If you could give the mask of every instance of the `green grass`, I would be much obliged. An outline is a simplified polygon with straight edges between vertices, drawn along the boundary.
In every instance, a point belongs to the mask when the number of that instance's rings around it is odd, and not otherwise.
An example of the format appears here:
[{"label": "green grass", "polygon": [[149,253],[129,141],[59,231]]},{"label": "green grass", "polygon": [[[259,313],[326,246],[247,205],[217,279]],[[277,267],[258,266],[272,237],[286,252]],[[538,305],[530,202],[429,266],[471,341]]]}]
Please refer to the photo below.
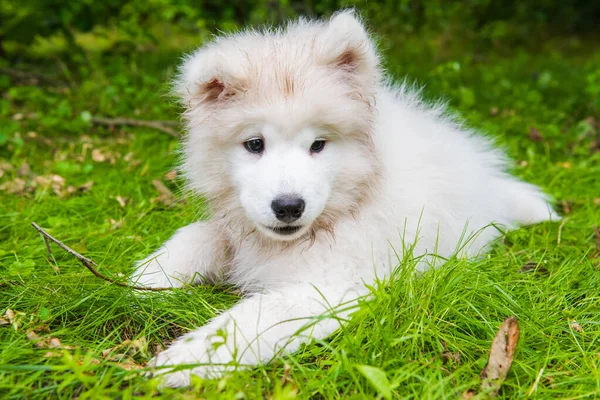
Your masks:
[{"label": "green grass", "polygon": [[[559,39],[534,52],[515,47],[474,52],[467,44],[455,49],[440,42],[418,37],[388,39],[381,44],[389,58],[388,69],[396,78],[408,75],[423,85],[426,98],[445,97],[470,125],[491,135],[516,160],[514,174],[542,186],[557,199],[557,208],[568,217],[560,224],[544,224],[509,233],[485,258],[476,261],[452,260],[443,267],[415,277],[408,262],[401,265],[392,281],[374,286],[372,299],[363,302],[350,324],[325,341],[307,346],[294,355],[246,372],[237,372],[218,381],[195,381],[193,390],[164,390],[164,398],[372,398],[380,395],[361,373],[361,364],[385,370],[394,398],[455,398],[471,387],[477,390],[493,337],[506,316],[517,315],[522,330],[512,367],[499,395],[503,398],[577,398],[600,397],[600,231],[593,230],[600,223],[600,48],[581,40]],[[160,345],[201,324],[237,300],[235,292],[224,289],[201,287],[136,297],[132,291],[95,278],[74,259],[53,246],[54,260],[48,260],[43,240],[30,225],[33,220],[74,249],[99,262],[101,271],[117,278],[130,273],[132,262],[148,254],[180,227],[202,215],[202,202],[182,194],[182,181],[165,177],[177,162],[178,141],[152,129],[94,127],[87,122],[88,115],[125,116],[147,119],[174,119],[178,111],[163,93],[177,52],[172,49],[120,56],[90,52],[87,63],[71,70],[50,57],[39,62],[37,69],[64,82],[59,87],[27,84],[0,77],[0,169],[0,315],[9,308],[16,313],[17,324],[0,326],[0,395],[4,398],[111,398],[150,397],[159,393],[155,384],[129,365],[144,365]],[[171,207],[158,200],[152,180],[162,180],[181,200]],[[71,349],[49,349],[26,339],[32,329],[41,337],[55,337]],[[38,176],[60,175],[56,189]],[[88,191],[76,190],[81,184],[95,182]],[[102,352],[122,344],[106,356]]]}]

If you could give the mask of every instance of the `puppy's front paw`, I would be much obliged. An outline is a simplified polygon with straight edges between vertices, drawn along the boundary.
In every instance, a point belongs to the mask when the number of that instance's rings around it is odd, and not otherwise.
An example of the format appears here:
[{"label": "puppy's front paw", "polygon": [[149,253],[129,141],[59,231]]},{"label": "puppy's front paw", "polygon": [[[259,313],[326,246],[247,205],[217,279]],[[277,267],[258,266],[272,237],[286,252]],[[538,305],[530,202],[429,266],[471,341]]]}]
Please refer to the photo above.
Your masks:
[{"label": "puppy's front paw", "polygon": [[207,341],[187,338],[182,338],[182,340],[175,343],[166,350],[158,354],[148,365],[155,367],[154,376],[160,378],[160,387],[181,387],[189,385],[191,380],[191,375],[195,375],[206,379],[217,379],[234,368],[229,364],[233,359],[225,345],[215,349],[208,350],[207,344],[210,345]]},{"label": "puppy's front paw", "polygon": [[191,358],[192,349],[186,348],[186,346],[175,344],[168,349],[160,353],[148,363],[155,368],[153,375],[159,377],[161,387],[181,387],[189,385],[192,366],[186,368],[185,364],[196,363]]}]

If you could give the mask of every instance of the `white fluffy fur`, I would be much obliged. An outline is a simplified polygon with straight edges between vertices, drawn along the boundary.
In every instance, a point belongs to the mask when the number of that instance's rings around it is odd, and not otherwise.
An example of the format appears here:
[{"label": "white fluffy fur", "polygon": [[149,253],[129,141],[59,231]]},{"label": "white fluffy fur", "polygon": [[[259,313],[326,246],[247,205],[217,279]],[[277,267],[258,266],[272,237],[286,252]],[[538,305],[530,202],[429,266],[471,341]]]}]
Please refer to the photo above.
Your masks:
[{"label": "white fluffy fur", "polygon": [[[342,303],[350,304],[367,293],[364,285],[388,276],[397,263],[394,250],[402,254],[403,245],[415,243],[414,256],[439,254],[445,258],[459,251],[464,256],[477,255],[499,232],[491,223],[510,228],[556,218],[542,191],[507,174],[505,156],[486,139],[467,130],[443,116],[441,107],[428,108],[407,86],[394,87],[382,81],[377,52],[361,21],[349,10],[324,21],[295,21],[283,29],[265,32],[248,31],[217,39],[186,58],[175,88],[187,108],[185,116],[188,127],[183,168],[192,189],[207,197],[213,211],[213,219],[183,227],[153,255],[139,263],[132,279],[143,286],[162,287],[222,278],[240,287],[247,294],[239,304],[178,340],[154,359],[158,367],[195,363],[195,367],[178,371],[159,369],[166,386],[188,385],[191,374],[214,378],[236,365],[250,366],[269,361],[281,351],[292,352],[310,338],[325,338],[339,327],[339,318],[325,318],[310,324],[310,318],[327,313]],[[269,205],[275,196],[291,193],[303,196],[307,208],[295,225],[303,226],[297,234],[283,237],[269,228],[286,225],[276,219]],[[248,153],[242,143],[255,136],[265,139],[265,152],[261,155]],[[311,143],[319,137],[328,140],[322,153],[309,154]],[[435,263],[436,257],[424,256],[418,265],[422,270]]]}]

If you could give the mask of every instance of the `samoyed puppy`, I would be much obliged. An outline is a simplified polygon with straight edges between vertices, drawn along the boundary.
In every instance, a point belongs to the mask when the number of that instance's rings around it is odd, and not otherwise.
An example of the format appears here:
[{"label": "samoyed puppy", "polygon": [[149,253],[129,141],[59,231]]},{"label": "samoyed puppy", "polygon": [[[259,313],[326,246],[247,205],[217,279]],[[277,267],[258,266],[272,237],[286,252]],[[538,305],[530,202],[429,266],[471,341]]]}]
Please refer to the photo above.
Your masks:
[{"label": "samoyed puppy", "polygon": [[[184,116],[187,127],[182,168],[191,189],[208,199],[213,217],[184,226],[156,252],[138,264],[131,280],[150,287],[174,287],[222,279],[239,287],[246,295],[237,305],[181,338],[153,360],[165,386],[187,386],[192,374],[211,378],[240,366],[253,366],[298,349],[301,343],[324,338],[336,330],[348,311],[335,311],[342,303],[345,310],[368,292],[364,285],[389,276],[409,247],[413,257],[419,257],[418,269],[433,267],[440,256],[475,256],[500,234],[498,226],[510,228],[557,218],[546,197],[538,188],[508,175],[506,156],[485,139],[445,116],[442,106],[427,107],[412,89],[387,83],[382,73],[379,55],[363,23],[353,11],[341,11],[325,22],[300,19],[279,29],[260,31],[250,30],[217,38],[185,58],[174,86],[186,110]],[[173,368],[186,363],[188,369]]]}]

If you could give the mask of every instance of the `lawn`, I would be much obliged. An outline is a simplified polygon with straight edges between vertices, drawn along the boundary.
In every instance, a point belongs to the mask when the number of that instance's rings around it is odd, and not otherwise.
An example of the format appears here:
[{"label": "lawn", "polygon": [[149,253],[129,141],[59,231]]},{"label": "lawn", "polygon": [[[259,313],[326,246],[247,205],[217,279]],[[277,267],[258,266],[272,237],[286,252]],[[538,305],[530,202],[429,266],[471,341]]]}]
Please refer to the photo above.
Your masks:
[{"label": "lawn", "polygon": [[[499,398],[600,398],[600,47],[595,40],[571,37],[555,38],[542,45],[481,48],[455,40],[452,47],[441,37],[404,36],[381,39],[388,72],[396,79],[407,78],[422,86],[426,99],[445,99],[467,124],[495,138],[514,160],[514,174],[541,186],[554,197],[563,221],[524,228],[504,236],[487,256],[478,260],[451,259],[444,267],[417,276],[409,259],[400,263],[395,277],[372,288],[373,295],[362,303],[347,326],[327,340],[304,347],[299,353],[249,371],[239,371],[216,381],[195,380],[192,389],[158,391],[156,382],[145,378],[143,366],[160,347],[235,303],[239,295],[231,288],[198,287],[136,296],[133,290],[96,278],[75,259],[53,245],[50,257],[41,236],[29,225],[33,221],[75,250],[97,262],[99,271],[119,281],[132,271],[132,262],[152,252],[178,228],[203,216],[206,205],[183,190],[184,183],[176,173],[178,140],[165,132],[147,127],[94,124],[94,117],[124,117],[147,120],[177,120],[178,108],[168,95],[168,82],[181,53],[190,49],[195,39],[168,40],[161,46],[129,52],[99,52],[92,37],[81,38],[87,59],[76,69],[47,53],[53,42],[40,46],[37,64],[18,65],[18,69],[42,73],[0,76],[0,317],[0,396],[4,398],[120,398],[163,396],[167,398],[370,398],[381,396],[399,398],[457,398],[469,389],[478,389],[493,337],[504,319],[514,314],[519,320],[521,335],[510,372],[500,391]],[[361,366],[371,366],[385,372],[389,384],[373,384]]]}]

